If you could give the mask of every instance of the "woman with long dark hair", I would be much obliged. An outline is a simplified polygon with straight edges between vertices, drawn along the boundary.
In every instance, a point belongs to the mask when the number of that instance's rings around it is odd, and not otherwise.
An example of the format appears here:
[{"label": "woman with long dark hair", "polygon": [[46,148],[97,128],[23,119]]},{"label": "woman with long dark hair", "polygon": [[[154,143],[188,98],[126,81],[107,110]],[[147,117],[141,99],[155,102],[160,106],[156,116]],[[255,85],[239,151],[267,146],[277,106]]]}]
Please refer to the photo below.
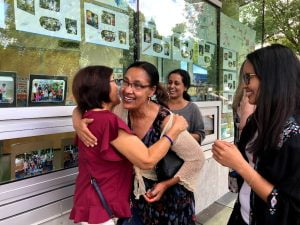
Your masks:
[{"label": "woman with long dark hair", "polygon": [[[154,169],[148,170],[141,170],[135,167],[135,183],[132,198],[134,216],[133,220],[141,222],[134,224],[153,225],[169,224],[188,225],[195,225],[195,208],[194,193],[199,176],[200,171],[204,163],[204,156],[201,147],[193,137],[185,130],[177,138],[171,148],[184,162],[181,167],[172,179],[159,182]],[[156,67],[151,63],[142,61],[138,61],[130,65],[126,71],[121,86],[122,104],[115,107],[114,112],[122,118],[129,126],[135,135],[140,138],[146,146],[151,146],[158,141],[166,128],[171,116],[171,112],[167,109],[168,99],[168,95],[164,89],[159,85],[159,74]],[[75,111],[73,118],[75,130],[81,139],[87,144],[95,144],[95,138],[87,129],[78,112]],[[151,99],[155,96],[155,100]]]},{"label": "woman with long dark hair", "polygon": [[113,77],[113,69],[105,66],[91,66],[80,69],[74,77],[72,88],[73,95],[76,100],[77,108],[84,118],[94,119],[93,123],[89,125],[89,129],[94,133],[98,140],[98,145],[87,147],[79,138],[75,139],[79,149],[79,173],[76,180],[76,185],[74,199],[74,205],[70,214],[70,218],[85,225],[88,224],[94,224],[109,225],[114,224],[104,205],[102,205],[96,191],[91,183],[92,179],[97,183],[114,216],[119,218],[130,217],[131,213],[129,201],[133,178],[133,173],[132,164],[144,169],[151,169],[165,155],[171,145],[171,140],[176,138],[180,132],[187,128],[186,121],[182,118],[174,117],[174,124],[168,131],[164,137],[148,148],[143,143],[140,139],[133,135],[126,124],[117,116],[111,112],[114,106],[120,103],[117,86]]},{"label": "woman with long dark hair", "polygon": [[190,77],[189,73],[185,70],[181,69],[177,69],[170,72],[167,77],[168,81],[167,87],[170,99],[169,98],[168,105],[169,109],[174,113],[184,116],[187,121],[189,125],[188,130],[195,139],[200,143],[204,140],[205,136],[204,125],[203,119],[200,111],[197,105],[191,102],[191,98],[188,92],[189,87],[190,89],[191,84]]},{"label": "woman with long dark hair", "polygon": [[249,119],[242,132],[238,146],[222,141],[216,141],[213,146],[213,156],[220,163],[237,171],[239,175],[239,195],[232,214],[228,223],[230,225],[242,224],[259,225],[263,224],[274,225],[300,225],[300,122],[299,118],[300,102],[300,62],[296,55],[288,48],[277,43],[257,50],[247,55],[246,61],[242,68],[244,85],[250,103],[256,105],[256,109]]}]

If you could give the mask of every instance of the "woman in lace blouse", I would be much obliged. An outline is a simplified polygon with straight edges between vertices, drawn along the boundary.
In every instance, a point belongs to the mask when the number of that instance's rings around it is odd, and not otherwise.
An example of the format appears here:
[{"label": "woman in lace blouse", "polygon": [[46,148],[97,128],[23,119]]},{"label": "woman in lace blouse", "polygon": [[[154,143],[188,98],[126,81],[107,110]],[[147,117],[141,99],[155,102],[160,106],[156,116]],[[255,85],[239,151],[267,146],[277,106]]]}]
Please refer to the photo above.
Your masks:
[{"label": "woman in lace blouse", "polygon": [[[135,167],[135,176],[134,195],[132,198],[133,204],[134,220],[140,222],[135,224],[153,225],[165,224],[191,225],[195,224],[195,213],[194,192],[204,160],[204,156],[200,146],[194,138],[186,131],[181,133],[172,146],[172,150],[176,152],[178,156],[185,161],[175,176],[171,179],[158,183],[154,170],[140,170]],[[114,111],[118,115],[127,123],[135,134],[144,142],[146,146],[150,146],[160,138],[160,135],[170,118],[170,112],[167,108],[168,95],[165,91],[159,84],[159,75],[155,66],[147,62],[134,62],[126,71],[123,82],[121,86],[122,100],[122,105],[117,106]],[[74,126],[79,137],[87,144],[95,144],[95,138],[86,128],[85,121],[81,121],[81,116],[75,112],[74,117]],[[157,102],[150,99],[155,95]]]}]

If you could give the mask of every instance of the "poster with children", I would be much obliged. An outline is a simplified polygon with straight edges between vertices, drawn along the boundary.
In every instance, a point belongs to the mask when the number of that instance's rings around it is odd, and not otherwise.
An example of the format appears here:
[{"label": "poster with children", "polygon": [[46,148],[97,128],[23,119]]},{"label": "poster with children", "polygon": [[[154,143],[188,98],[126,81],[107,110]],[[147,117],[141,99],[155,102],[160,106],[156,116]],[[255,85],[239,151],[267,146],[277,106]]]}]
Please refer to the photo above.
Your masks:
[{"label": "poster with children", "polygon": [[16,92],[16,74],[12,72],[0,72],[0,107],[4,107],[15,106],[16,98],[15,100]]},{"label": "poster with children", "polygon": [[165,37],[159,34],[154,24],[149,23],[145,23],[142,27],[142,44],[141,53],[147,55],[170,59],[171,55],[171,37]]},{"label": "poster with children", "polygon": [[52,171],[53,169],[53,159],[54,155],[53,153],[53,149],[42,149],[40,150],[16,155],[15,162],[15,175],[16,179],[21,179],[27,177],[33,176],[46,173]]},{"label": "poster with children", "polygon": [[15,22],[17,30],[55,37],[69,39],[79,41],[81,40],[81,25],[80,0],[71,0],[73,1],[65,0],[14,0],[15,5],[14,9],[15,15]]},{"label": "poster with children", "polygon": [[89,3],[84,3],[85,21],[85,38],[86,42],[119,48],[124,49],[129,49],[129,16],[124,14]]},{"label": "poster with children", "polygon": [[5,15],[4,4],[4,0],[0,0],[0,28],[4,28],[5,26]]},{"label": "poster with children", "polygon": [[30,106],[35,105],[64,105],[67,85],[67,77],[59,76],[34,75],[30,75],[30,90],[29,97],[30,95],[29,104]]}]

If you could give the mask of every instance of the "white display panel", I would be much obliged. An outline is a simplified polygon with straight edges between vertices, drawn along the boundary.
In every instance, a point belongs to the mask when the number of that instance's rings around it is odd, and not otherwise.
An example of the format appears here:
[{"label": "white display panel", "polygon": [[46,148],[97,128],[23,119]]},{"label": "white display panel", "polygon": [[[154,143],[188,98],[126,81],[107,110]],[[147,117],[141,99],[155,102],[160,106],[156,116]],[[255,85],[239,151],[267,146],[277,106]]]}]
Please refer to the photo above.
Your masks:
[{"label": "white display panel", "polygon": [[184,37],[180,34],[178,33],[174,33],[173,36],[173,59],[176,60],[190,62],[193,60],[193,51],[194,43],[192,39]]},{"label": "white display panel", "polygon": [[204,150],[208,150],[213,143],[215,141],[220,138],[220,126],[219,126],[221,118],[221,102],[219,101],[213,101],[209,102],[194,102],[199,108],[201,112],[203,118],[205,134],[205,138],[201,144]]},{"label": "white display panel", "polygon": [[236,71],[237,69],[237,53],[234,51],[223,48],[222,61],[222,69],[228,70],[232,70]]},{"label": "white display panel", "polygon": [[154,24],[151,24],[147,23],[149,24],[144,24],[142,27],[142,44],[141,53],[147,55],[170,59],[171,55],[171,38],[169,37],[164,37],[160,35],[159,34]]},{"label": "white display panel", "polygon": [[85,27],[85,41],[87,42],[113,47],[124,49],[129,49],[129,16],[122,13],[117,12],[89,3],[84,3]]},{"label": "white display panel", "polygon": [[34,33],[55,37],[81,41],[81,33],[80,0],[39,0],[41,1],[33,0],[14,0],[15,19],[16,29],[22,31]]},{"label": "white display panel", "polygon": [[199,44],[195,44],[194,49],[194,63],[205,68],[211,66],[212,60],[214,56],[215,52],[216,45],[209,43],[205,41],[200,41]]}]

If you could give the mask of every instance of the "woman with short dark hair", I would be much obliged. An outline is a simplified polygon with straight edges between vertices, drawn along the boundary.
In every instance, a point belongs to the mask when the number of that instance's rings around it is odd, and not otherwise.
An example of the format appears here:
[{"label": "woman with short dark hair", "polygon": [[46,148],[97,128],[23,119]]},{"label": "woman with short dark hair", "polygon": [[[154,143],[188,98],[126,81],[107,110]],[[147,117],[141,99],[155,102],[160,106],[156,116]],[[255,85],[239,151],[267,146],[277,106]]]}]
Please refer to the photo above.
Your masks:
[{"label": "woman with short dark hair", "polygon": [[[141,222],[134,224],[151,225],[171,224],[186,225],[191,225],[195,224],[195,210],[194,193],[199,176],[200,171],[204,163],[204,156],[201,147],[193,137],[185,130],[179,136],[172,146],[171,150],[175,152],[184,162],[173,178],[163,181],[158,181],[156,173],[154,169],[148,170],[141,170],[135,167],[135,174],[134,189],[132,197],[134,215],[133,220]],[[122,104],[115,107],[114,112],[122,118],[126,122],[137,137],[141,139],[146,146],[151,146],[160,139],[166,128],[172,114],[166,107],[168,99],[167,92],[159,85],[159,75],[156,67],[148,62],[140,61],[132,64],[126,70],[120,92],[122,95]],[[73,116],[76,131],[83,140],[88,144],[94,144],[93,138],[78,114],[75,109]]]},{"label": "woman with short dark hair", "polygon": [[118,218],[125,218],[131,216],[130,204],[129,202],[133,178],[133,168],[132,164],[144,169],[151,169],[167,152],[171,145],[173,140],[187,127],[186,121],[178,116],[174,116],[174,123],[164,136],[150,147],[146,147],[141,140],[132,134],[125,122],[112,112],[113,107],[120,103],[120,99],[118,95],[118,88],[113,77],[113,69],[103,66],[89,66],[78,71],[74,78],[72,89],[74,97],[78,105],[77,109],[81,112],[84,118],[93,119],[94,122],[89,125],[89,128],[97,138],[99,144],[88,147],[77,137],[76,142],[79,149],[79,172],[76,181],[74,204],[70,217],[76,223],[109,225],[114,224],[108,213],[99,198],[96,191],[91,183],[91,178],[95,179],[114,216]]}]

